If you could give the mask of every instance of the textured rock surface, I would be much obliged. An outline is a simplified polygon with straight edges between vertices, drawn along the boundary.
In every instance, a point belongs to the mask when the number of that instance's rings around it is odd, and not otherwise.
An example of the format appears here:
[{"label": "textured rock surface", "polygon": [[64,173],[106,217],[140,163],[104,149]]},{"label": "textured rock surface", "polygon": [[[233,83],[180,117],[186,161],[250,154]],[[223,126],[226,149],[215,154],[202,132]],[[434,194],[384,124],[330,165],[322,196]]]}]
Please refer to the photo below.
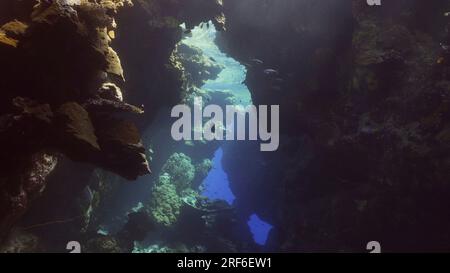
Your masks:
[{"label": "textured rock surface", "polygon": [[[443,142],[448,131],[448,55],[439,44],[448,40],[448,19],[444,15],[448,8],[446,1],[434,1],[432,5],[421,1],[390,1],[375,9],[366,5],[365,1],[297,1],[265,1],[265,5],[257,5],[255,1],[237,1],[229,0],[224,2],[228,30],[221,38],[222,47],[248,66],[247,84],[251,90],[254,104],[280,104],[282,142],[278,152],[262,155],[262,161],[271,167],[269,171],[255,177],[242,176],[242,165],[248,170],[259,167],[238,159],[243,147],[233,148],[225,152],[225,162],[236,198],[248,198],[246,203],[237,205],[250,210],[257,207],[259,214],[277,227],[272,233],[269,243],[275,250],[290,251],[365,251],[365,242],[378,239],[384,246],[384,251],[444,251],[449,242],[448,231],[450,224],[442,208],[448,207],[449,186],[448,181],[449,146]],[[263,69],[276,69],[279,80],[264,74]],[[265,185],[254,194],[247,190],[258,185]],[[268,205],[264,200],[273,200]]]},{"label": "textured rock surface", "polygon": [[2,190],[0,194],[0,223],[1,239],[4,239],[8,230],[16,223],[25,212],[29,205],[33,201],[41,194],[45,187],[47,177],[54,169],[58,161],[56,156],[49,154],[38,152],[25,159],[21,158],[12,158],[15,164],[14,168],[2,170],[3,172],[11,175],[11,177],[3,176],[0,183]]},{"label": "textured rock surface", "polygon": [[180,193],[191,186],[191,183],[195,176],[195,168],[192,163],[191,158],[182,153],[175,153],[171,155],[162,168],[161,172],[166,173],[170,175],[172,181],[176,187],[177,191]]},{"label": "textured rock surface", "polygon": [[193,87],[185,87],[188,89],[195,87],[199,88],[208,80],[213,80],[217,78],[218,74],[222,71],[223,67],[215,62],[215,61],[205,56],[200,49],[195,47],[184,44],[179,44],[174,52],[178,60],[181,64],[183,68],[184,73],[185,81],[189,82]]},{"label": "textured rock surface", "polygon": [[[181,38],[180,22],[185,22],[190,26],[212,19],[218,27],[223,26],[220,1],[191,0],[187,1],[135,0],[105,0],[97,1],[85,0],[25,1],[6,0],[0,2],[0,67],[2,99],[0,103],[0,138],[6,147],[1,157],[0,202],[3,206],[0,210],[0,241],[28,208],[32,208],[20,224],[27,227],[41,238],[45,237],[50,250],[66,238],[88,234],[94,238],[83,238],[94,252],[102,250],[111,252],[130,251],[129,246],[123,246],[119,239],[110,237],[98,238],[92,235],[120,188],[119,183],[125,180],[107,171],[96,169],[86,163],[108,170],[130,180],[149,173],[149,169],[139,132],[147,126],[161,107],[179,102],[182,96],[183,81],[181,68],[175,66],[171,57],[174,48]],[[56,154],[60,160],[53,175],[46,178],[50,170],[40,176],[39,181],[31,178],[35,164],[41,164],[35,155],[48,153],[56,161]],[[45,187],[48,183],[48,187],[35,205],[32,201]],[[60,238],[52,238],[51,233],[60,233]],[[31,184],[40,184],[39,192]]]},{"label": "textured rock surface", "polygon": [[[121,57],[127,80],[125,85],[128,92],[124,95],[132,104],[145,106],[145,112],[139,121],[138,128],[144,128],[152,122],[156,114],[161,107],[178,103],[184,95],[180,93],[184,83],[181,68],[171,56],[177,44],[181,40],[182,34],[180,24],[184,22],[189,29],[201,23],[212,19],[220,29],[220,23],[213,19],[221,16],[221,5],[219,0],[171,0],[167,1],[155,0],[135,0],[133,6],[119,10],[117,18],[118,25],[116,33],[118,37],[112,42]],[[164,96],[160,96],[160,92],[164,92]]]},{"label": "textured rock surface", "polygon": [[[0,56],[2,64],[0,71],[2,78],[0,85],[2,91],[0,137],[6,145],[2,159],[2,184],[7,183],[11,187],[1,186],[1,202],[6,204],[0,214],[0,237],[4,236],[8,228],[26,210],[37,192],[35,188],[29,189],[30,183],[45,186],[45,179],[50,170],[41,174],[38,179],[34,177],[34,164],[44,164],[36,158],[36,154],[43,154],[47,151],[61,153],[75,160],[91,163],[110,170],[130,179],[135,179],[140,175],[150,173],[138,132],[131,124],[116,118],[112,120],[108,117],[117,112],[143,113],[141,109],[119,101],[120,97],[118,91],[112,96],[100,99],[102,87],[106,82],[111,86],[123,85],[124,79],[120,59],[110,45],[111,41],[106,32],[115,28],[114,15],[120,7],[130,3],[126,1],[101,1],[100,5],[91,1],[82,1],[78,3],[69,3],[58,1],[36,3],[32,0],[20,1],[1,1]],[[99,128],[98,120],[105,120]],[[16,192],[11,196],[10,188]],[[6,9],[9,14],[2,14]],[[30,162],[24,164],[18,162]]]},{"label": "textured rock surface", "polygon": [[[63,244],[66,238],[81,236],[89,252],[115,252],[132,251],[132,233],[142,239],[153,221],[174,229],[172,241],[189,239],[203,242],[209,251],[222,250],[236,251],[236,241],[244,242],[248,232],[241,230],[242,238],[233,238],[231,230],[235,222],[246,223],[249,214],[255,213],[275,226],[266,249],[277,251],[364,251],[366,241],[382,241],[384,251],[440,251],[448,249],[450,224],[445,208],[449,207],[449,78],[450,53],[446,47],[450,42],[447,1],[385,1],[380,8],[368,7],[364,1],[264,0],[99,0],[31,1],[1,0],[0,5],[0,141],[3,145],[0,160],[0,241],[7,238],[15,247],[6,246],[0,251],[13,252],[39,251],[41,240],[49,239],[51,233],[61,235],[45,241],[50,247]],[[227,205],[206,202],[192,191],[182,192],[206,175],[201,162],[210,157],[217,146],[200,144],[182,146],[183,153],[197,155],[191,162],[179,154],[170,163],[170,154],[181,151],[169,146],[155,147],[159,180],[153,189],[152,200],[145,213],[131,215],[125,228],[114,235],[97,235],[102,216],[116,200],[112,197],[123,188],[118,187],[124,179],[94,167],[102,167],[129,180],[150,172],[138,130],[146,129],[162,107],[174,104],[194,93],[206,79],[213,78],[221,69],[193,48],[175,48],[183,35],[179,26],[183,21],[189,29],[211,18],[217,29],[227,29],[218,38],[222,48],[248,67],[247,82],[254,104],[279,104],[281,111],[281,144],[278,152],[261,154],[252,145],[232,144],[224,148],[224,167],[229,175],[240,220]],[[23,223],[25,231],[6,234],[28,211]]]}]

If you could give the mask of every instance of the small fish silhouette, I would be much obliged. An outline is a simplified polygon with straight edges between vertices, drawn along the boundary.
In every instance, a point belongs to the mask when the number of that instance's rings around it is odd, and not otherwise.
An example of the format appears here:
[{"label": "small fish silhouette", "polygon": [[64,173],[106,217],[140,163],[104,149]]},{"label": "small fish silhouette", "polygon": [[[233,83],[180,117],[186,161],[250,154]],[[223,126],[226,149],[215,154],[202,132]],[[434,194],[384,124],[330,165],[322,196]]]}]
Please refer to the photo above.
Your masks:
[{"label": "small fish silhouette", "polygon": [[278,75],[279,73],[277,70],[273,69],[265,69],[264,72],[266,75]]},{"label": "small fish silhouette", "polygon": [[251,61],[256,64],[262,65],[264,62],[262,60],[258,59],[254,58],[256,59],[252,59]]}]

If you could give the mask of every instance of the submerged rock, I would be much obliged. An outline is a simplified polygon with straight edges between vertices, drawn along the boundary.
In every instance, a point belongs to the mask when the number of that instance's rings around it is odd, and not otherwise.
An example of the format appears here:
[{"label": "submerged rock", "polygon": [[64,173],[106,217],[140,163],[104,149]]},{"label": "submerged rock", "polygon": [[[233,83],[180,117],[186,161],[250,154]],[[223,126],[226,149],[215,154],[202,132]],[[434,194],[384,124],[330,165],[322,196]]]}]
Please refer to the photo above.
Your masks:
[{"label": "submerged rock", "polygon": [[[265,155],[262,159],[271,169],[250,172],[252,164],[241,159],[245,145],[239,144],[224,153],[224,167],[228,174],[240,206],[244,210],[254,209],[275,225],[271,246],[280,251],[365,251],[360,244],[376,237],[386,246],[383,251],[444,251],[448,248],[450,223],[445,211],[438,213],[438,208],[449,207],[450,186],[443,178],[448,171],[448,146],[439,140],[446,135],[446,124],[441,117],[448,117],[448,90],[444,91],[449,74],[446,49],[439,46],[447,37],[448,20],[442,16],[447,6],[446,1],[435,1],[433,5],[418,1],[390,1],[375,9],[363,1],[283,1],[269,0],[263,5],[257,0],[224,0],[227,29],[219,38],[222,47],[229,54],[244,62],[257,56],[264,61],[264,67],[277,67],[284,82],[279,82],[283,92],[273,92],[258,63],[249,66],[246,81],[255,104],[279,104],[282,111],[280,116],[286,126],[280,125],[281,143],[278,153]],[[258,187],[258,192],[247,191]]]},{"label": "submerged rock", "polygon": [[38,237],[30,233],[18,230],[14,230],[8,237],[5,243],[0,248],[0,253],[34,253],[43,252],[44,248],[41,245],[41,243]]},{"label": "submerged rock", "polygon": [[88,240],[85,248],[87,253],[122,253],[126,252],[126,249],[124,249],[120,246],[120,242],[115,238],[111,236],[101,236],[94,238]]},{"label": "submerged rock", "polygon": [[[2,63],[0,74],[2,78],[0,89],[4,91],[1,103],[0,124],[0,139],[8,139],[4,154],[12,154],[9,158],[2,156],[3,167],[0,192],[0,201],[3,205],[0,214],[0,239],[4,237],[9,228],[14,224],[32,203],[35,195],[39,195],[46,183],[46,177],[51,168],[38,178],[33,176],[35,165],[43,166],[41,155],[46,154],[50,151],[63,154],[75,160],[92,163],[117,173],[131,180],[150,172],[138,131],[134,125],[118,118],[108,118],[119,112],[143,113],[141,109],[125,103],[119,88],[124,81],[123,71],[119,57],[112,47],[106,32],[117,27],[114,18],[119,8],[129,4],[129,1],[114,0],[97,3],[90,1],[54,1],[45,3],[41,0],[36,6],[30,5],[31,1],[7,1],[1,2],[0,23],[0,59]],[[108,99],[100,100],[98,96],[106,94],[102,88],[110,90]],[[7,15],[3,13],[4,6],[12,8]],[[52,156],[52,163],[56,164],[56,157]]]},{"label": "submerged rock", "polygon": [[192,184],[193,184],[193,188],[195,188],[199,186],[208,175],[211,170],[213,167],[213,162],[209,159],[203,159],[201,162],[195,165],[195,178]]},{"label": "submerged rock", "polygon": [[108,82],[109,83],[103,83],[100,90],[99,91],[99,95],[101,98],[116,101],[123,101],[123,95],[121,90],[116,84]]},{"label": "submerged rock", "polygon": [[101,151],[95,134],[95,130],[88,113],[82,106],[74,102],[61,105],[57,111],[56,119],[58,124],[61,128],[61,138],[65,141],[64,145],[69,149],[73,149],[73,153],[91,154]]},{"label": "submerged rock", "polygon": [[212,80],[216,79],[218,75],[222,70],[223,66],[219,64],[214,60],[204,55],[201,49],[181,43],[177,45],[177,46],[174,52],[175,56],[182,66],[185,79],[189,84],[199,88],[204,85],[207,80]]}]

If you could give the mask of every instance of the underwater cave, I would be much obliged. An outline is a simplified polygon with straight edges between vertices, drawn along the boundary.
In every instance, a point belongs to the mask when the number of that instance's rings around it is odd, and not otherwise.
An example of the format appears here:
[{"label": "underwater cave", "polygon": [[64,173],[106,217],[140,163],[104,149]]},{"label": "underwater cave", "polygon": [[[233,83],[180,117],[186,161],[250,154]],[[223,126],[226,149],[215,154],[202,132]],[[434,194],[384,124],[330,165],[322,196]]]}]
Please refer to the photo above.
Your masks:
[{"label": "underwater cave", "polygon": [[[450,7],[449,1],[382,1],[381,6],[371,6],[364,0],[57,0],[0,0],[0,143],[4,144],[0,159],[0,253],[67,253],[73,251],[88,253],[236,253],[369,252],[369,244],[384,252],[447,252],[450,248],[449,185]],[[194,111],[179,127],[198,138],[175,138],[172,131],[178,118],[172,114],[177,106]],[[224,109],[235,105],[231,126],[223,112],[195,115],[199,98],[204,105]],[[239,134],[238,126],[246,128],[240,137],[208,140],[204,135]],[[269,141],[277,141],[272,150],[260,148]],[[252,138],[254,128],[265,137]]]}]

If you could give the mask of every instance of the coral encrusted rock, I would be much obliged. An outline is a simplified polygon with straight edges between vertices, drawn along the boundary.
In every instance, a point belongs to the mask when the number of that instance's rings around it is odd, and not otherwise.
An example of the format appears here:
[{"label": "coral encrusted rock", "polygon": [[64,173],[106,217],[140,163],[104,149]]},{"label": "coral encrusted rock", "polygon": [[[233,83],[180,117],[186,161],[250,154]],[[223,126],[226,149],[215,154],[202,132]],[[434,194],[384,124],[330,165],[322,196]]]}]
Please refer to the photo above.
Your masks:
[{"label": "coral encrusted rock", "polygon": [[177,193],[175,185],[173,183],[169,174],[165,173],[160,176],[159,179],[153,187],[151,197],[149,208],[150,213],[153,217],[156,222],[166,226],[170,226],[177,222],[178,217],[180,214],[180,210],[182,206],[182,200]]},{"label": "coral encrusted rock", "polygon": [[[115,17],[120,9],[132,3],[128,1],[117,0],[103,1],[61,1],[4,0],[0,4],[0,89],[2,96],[0,103],[0,139],[4,145],[3,153],[0,157],[2,164],[0,182],[0,241],[4,238],[8,230],[20,217],[30,205],[32,200],[45,188],[47,175],[51,172],[60,154],[76,161],[90,163],[109,170],[131,180],[150,172],[137,128],[122,116],[118,118],[117,113],[143,114],[143,109],[126,103],[123,99],[125,77],[120,58],[111,44],[112,40],[108,34],[117,27]],[[35,178],[36,168],[44,166],[43,160],[48,157],[52,167],[40,172],[39,178]]]},{"label": "coral encrusted rock", "polygon": [[190,158],[186,155],[182,153],[174,153],[166,162],[163,167],[161,172],[169,174],[173,183],[176,186],[177,192],[181,193],[184,190],[190,187],[195,175],[195,168]]}]

